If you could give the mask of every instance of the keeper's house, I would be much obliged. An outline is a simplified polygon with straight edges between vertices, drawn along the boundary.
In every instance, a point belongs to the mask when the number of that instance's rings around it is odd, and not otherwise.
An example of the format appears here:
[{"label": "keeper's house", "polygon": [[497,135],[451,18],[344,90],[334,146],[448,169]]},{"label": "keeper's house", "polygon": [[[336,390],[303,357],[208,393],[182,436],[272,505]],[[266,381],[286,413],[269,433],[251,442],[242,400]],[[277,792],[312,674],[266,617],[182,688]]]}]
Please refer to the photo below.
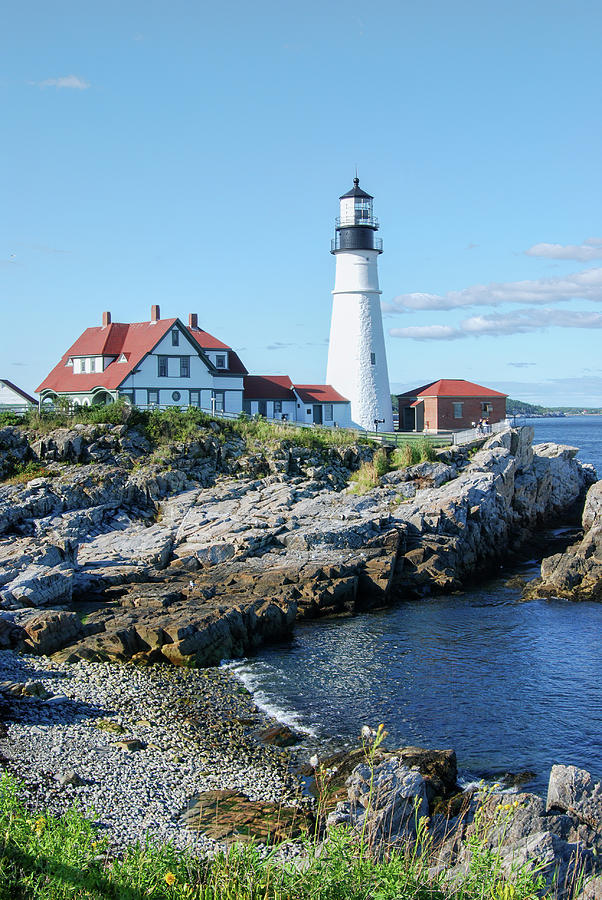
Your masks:
[{"label": "keeper's house", "polygon": [[485,417],[491,424],[502,421],[506,418],[506,394],[460,379],[441,379],[398,395],[399,411],[399,430],[435,433],[439,432],[469,429]]},{"label": "keeper's house", "polygon": [[132,323],[113,323],[109,312],[103,313],[102,325],[86,329],[37,389],[41,403],[53,403],[58,397],[66,397],[75,405],[105,404],[123,398],[138,406],[196,406],[217,412],[241,413],[243,406],[243,378],[247,371],[239,357],[230,347],[199,327],[197,314],[191,313],[187,327],[177,318],[161,319],[159,306],[152,305],[150,322]]},{"label": "keeper's house", "polygon": [[190,313],[187,327],[177,318],[161,319],[159,306],[153,305],[150,322],[132,323],[113,323],[109,312],[103,313],[102,325],[86,329],[38,388],[41,404],[52,404],[59,398],[65,397],[74,405],[106,404],[122,398],[139,407],[195,406],[214,413],[239,414],[243,412],[298,423],[351,427],[350,402],[328,385],[293,385],[288,376],[249,376],[244,365],[232,348],[199,327],[197,314]]}]

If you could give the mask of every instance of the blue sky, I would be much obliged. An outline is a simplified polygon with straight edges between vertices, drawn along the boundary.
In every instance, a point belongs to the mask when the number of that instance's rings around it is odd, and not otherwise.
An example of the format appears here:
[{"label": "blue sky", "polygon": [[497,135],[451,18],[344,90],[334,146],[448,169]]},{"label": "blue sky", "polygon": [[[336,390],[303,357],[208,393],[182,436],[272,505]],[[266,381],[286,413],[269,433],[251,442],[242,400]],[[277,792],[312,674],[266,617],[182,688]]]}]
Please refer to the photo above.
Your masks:
[{"label": "blue sky", "polygon": [[374,195],[385,250],[379,262],[391,386],[412,387],[441,377],[473,380],[531,402],[602,405],[602,115],[602,5],[596,0],[497,2],[469,0],[279,2],[226,0],[222,3],[91,0],[86,3],[21,0],[4,8],[0,46],[0,97],[3,113],[0,246],[0,375],[32,391],[79,333],[110,309],[114,321],[144,321],[158,302],[163,316],[199,314],[200,325],[237,349],[251,372],[289,375],[297,382],[324,381],[335,264],[328,250],[340,194],[349,189],[357,165],[362,186]]}]

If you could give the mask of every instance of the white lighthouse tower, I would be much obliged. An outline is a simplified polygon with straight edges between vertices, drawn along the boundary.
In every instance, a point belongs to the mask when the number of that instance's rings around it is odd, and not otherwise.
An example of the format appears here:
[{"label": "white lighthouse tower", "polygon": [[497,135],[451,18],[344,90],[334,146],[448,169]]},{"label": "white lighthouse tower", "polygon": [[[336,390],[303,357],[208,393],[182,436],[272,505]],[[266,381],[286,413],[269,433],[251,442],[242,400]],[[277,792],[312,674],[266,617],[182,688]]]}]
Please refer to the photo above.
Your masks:
[{"label": "white lighthouse tower", "polygon": [[354,425],[369,430],[393,431],[392,409],[380,303],[377,261],[382,249],[382,240],[376,237],[379,222],[373,215],[373,197],[360,188],[357,176],[352,189],[340,197],[340,214],[335,223],[335,235],[330,249],[336,258],[336,271],[326,381],[351,401],[351,417]]}]

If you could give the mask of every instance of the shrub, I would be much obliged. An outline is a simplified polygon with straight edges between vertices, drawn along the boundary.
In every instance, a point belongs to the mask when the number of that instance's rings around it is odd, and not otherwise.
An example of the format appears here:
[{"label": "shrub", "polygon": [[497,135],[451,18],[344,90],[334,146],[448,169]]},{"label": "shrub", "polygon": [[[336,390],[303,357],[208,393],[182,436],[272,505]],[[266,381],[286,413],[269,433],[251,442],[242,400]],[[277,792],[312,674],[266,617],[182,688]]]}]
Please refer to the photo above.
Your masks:
[{"label": "shrub", "polygon": [[22,417],[9,410],[0,411],[0,427],[21,425],[22,421]]},{"label": "shrub", "polygon": [[378,478],[387,473],[390,469],[388,457],[386,451],[381,448],[374,453],[373,462],[375,472]]}]

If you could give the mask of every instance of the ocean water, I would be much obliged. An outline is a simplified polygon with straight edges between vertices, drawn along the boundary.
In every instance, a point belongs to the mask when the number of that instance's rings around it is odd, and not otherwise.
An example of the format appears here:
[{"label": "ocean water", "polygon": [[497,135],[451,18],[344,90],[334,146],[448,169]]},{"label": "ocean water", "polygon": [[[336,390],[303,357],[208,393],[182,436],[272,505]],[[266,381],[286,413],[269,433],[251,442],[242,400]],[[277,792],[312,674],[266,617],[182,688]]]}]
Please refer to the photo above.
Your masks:
[{"label": "ocean water", "polygon": [[[575,764],[602,778],[602,604],[555,601],[520,602],[519,590],[507,583],[511,573],[501,570],[499,576],[473,590],[424,600],[403,602],[390,609],[351,618],[299,623],[292,642],[263,649],[256,657],[228,664],[265,710],[303,732],[307,754],[355,745],[361,726],[385,723],[388,746],[414,745],[456,749],[462,778],[467,781],[482,777],[496,779],[507,773],[533,772],[528,788],[544,793],[552,763]],[[602,475],[602,416],[529,420],[535,429],[535,443],[551,440],[580,447],[579,459],[594,464]],[[538,570],[535,564],[525,564],[523,575],[534,577]]]}]

